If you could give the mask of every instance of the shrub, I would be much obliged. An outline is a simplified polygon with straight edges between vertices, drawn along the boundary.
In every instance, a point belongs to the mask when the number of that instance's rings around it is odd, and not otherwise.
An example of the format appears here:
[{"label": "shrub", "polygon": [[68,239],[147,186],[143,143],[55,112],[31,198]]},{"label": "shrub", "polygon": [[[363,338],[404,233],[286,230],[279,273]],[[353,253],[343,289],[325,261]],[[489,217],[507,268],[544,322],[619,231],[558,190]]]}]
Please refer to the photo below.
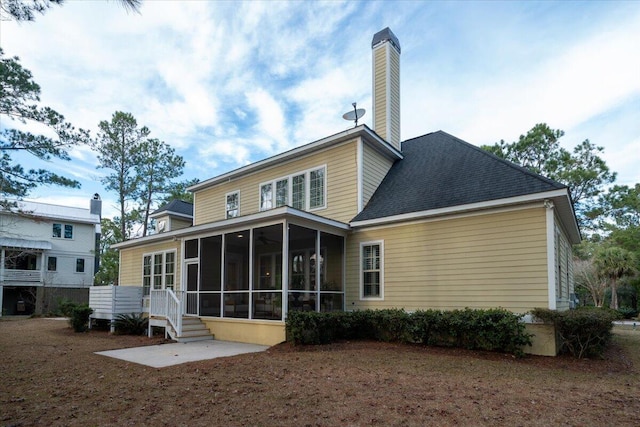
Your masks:
[{"label": "shrub", "polygon": [[59,302],[58,307],[58,309],[63,316],[66,317],[71,317],[73,309],[77,307],[78,305],[77,303],[68,299],[63,299]]},{"label": "shrub", "polygon": [[291,311],[288,315],[286,323],[287,338],[295,344],[326,344],[334,341],[346,339],[354,340],[369,339],[380,341],[421,343],[425,345],[454,346],[474,349],[509,352],[519,356],[523,354],[522,347],[531,344],[531,335],[526,333],[525,326],[520,320],[520,316],[502,309],[476,310],[471,309],[448,311],[429,310],[410,313],[396,309],[366,310],[350,312],[324,313]]},{"label": "shrub", "polygon": [[75,332],[84,332],[88,329],[89,319],[93,311],[87,304],[83,304],[75,306],[71,311],[70,323]]},{"label": "shrub", "polygon": [[592,357],[602,358],[611,338],[611,332],[616,315],[609,310],[597,308],[581,308],[581,309],[558,312],[554,310],[542,309],[536,309],[532,311],[533,316],[547,323],[553,323],[555,327],[557,336],[561,344],[560,353],[569,353],[577,358]]},{"label": "shrub", "polygon": [[621,319],[630,319],[634,318],[638,316],[638,312],[636,309],[629,307],[621,307],[616,310],[619,314]]},{"label": "shrub", "polygon": [[148,319],[141,314],[130,313],[132,314],[122,314],[118,315],[114,321],[114,326],[116,334],[135,335],[141,335],[147,333],[148,323]]}]

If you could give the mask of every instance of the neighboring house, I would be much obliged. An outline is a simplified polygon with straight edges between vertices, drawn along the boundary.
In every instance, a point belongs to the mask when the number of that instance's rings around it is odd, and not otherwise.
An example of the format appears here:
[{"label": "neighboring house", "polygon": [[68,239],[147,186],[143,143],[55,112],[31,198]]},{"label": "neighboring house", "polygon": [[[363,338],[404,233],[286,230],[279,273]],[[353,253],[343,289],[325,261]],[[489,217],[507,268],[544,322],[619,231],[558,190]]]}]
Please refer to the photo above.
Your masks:
[{"label": "neighboring house", "polygon": [[[581,239],[567,187],[500,159],[441,130],[400,143],[399,41],[388,28],[373,36],[373,129],[361,125],[191,186],[194,197],[192,225],[186,228],[168,227],[155,235],[113,245],[120,250],[120,285],[143,287],[153,324],[168,325],[171,335],[180,337],[181,314],[199,318],[219,339],[272,344],[285,340],[285,318],[291,310],[337,311],[374,308],[451,309],[500,307],[523,314],[536,307],[569,309],[574,290],[570,246]],[[537,334],[531,353],[556,354],[554,333],[545,326],[532,324],[527,326]]]},{"label": "neighboring house", "polygon": [[0,296],[3,315],[35,314],[45,314],[56,309],[58,301],[65,299],[87,303],[89,288],[93,283],[94,274],[98,267],[97,246],[99,241],[101,206],[101,201],[97,193],[90,202],[90,209],[54,205],[28,201],[16,201],[13,208],[0,210]]}]

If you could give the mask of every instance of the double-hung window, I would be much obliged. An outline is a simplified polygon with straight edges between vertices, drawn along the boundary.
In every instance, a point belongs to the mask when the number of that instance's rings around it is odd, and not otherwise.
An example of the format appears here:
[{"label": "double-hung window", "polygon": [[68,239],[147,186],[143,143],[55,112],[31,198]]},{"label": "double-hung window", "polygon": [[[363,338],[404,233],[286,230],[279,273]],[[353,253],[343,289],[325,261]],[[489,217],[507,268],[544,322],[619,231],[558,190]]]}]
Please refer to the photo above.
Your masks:
[{"label": "double-hung window", "polygon": [[226,195],[226,219],[234,218],[239,216],[240,208],[239,204],[240,202],[240,195],[239,191],[235,191]]},{"label": "double-hung window", "polygon": [[360,259],[361,270],[360,274],[361,290],[360,288],[361,299],[383,299],[383,242],[369,242],[361,244]]},{"label": "double-hung window", "polygon": [[295,173],[289,176],[260,184],[260,198],[259,207],[261,211],[267,210],[275,207],[288,206],[301,210],[312,210],[324,208],[326,205],[326,167],[322,166],[302,172]]},{"label": "double-hung window", "polygon": [[309,209],[315,209],[323,207],[325,205],[324,200],[325,192],[324,167],[319,169],[310,171],[309,174]]},{"label": "double-hung window", "polygon": [[292,207],[297,209],[304,210],[305,208],[305,174],[297,175],[292,177]]}]

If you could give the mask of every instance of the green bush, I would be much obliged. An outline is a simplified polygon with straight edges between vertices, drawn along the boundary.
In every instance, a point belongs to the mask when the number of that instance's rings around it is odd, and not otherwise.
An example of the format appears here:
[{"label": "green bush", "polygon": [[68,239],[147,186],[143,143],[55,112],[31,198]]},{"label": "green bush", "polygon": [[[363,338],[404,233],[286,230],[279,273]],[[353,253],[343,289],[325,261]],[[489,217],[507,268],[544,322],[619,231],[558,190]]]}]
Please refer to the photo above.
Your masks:
[{"label": "green bush", "polygon": [[451,346],[477,350],[502,351],[522,356],[524,346],[530,345],[532,335],[527,333],[525,324],[520,321],[520,316],[503,309],[476,310],[467,308],[463,310],[443,311],[436,310],[416,311],[411,317],[413,340],[426,345]]},{"label": "green bush", "polygon": [[65,317],[71,317],[73,309],[77,307],[78,305],[77,303],[68,299],[63,299],[59,302],[58,307],[58,311]]},{"label": "green bush", "polygon": [[114,326],[116,334],[133,335],[141,335],[147,333],[148,323],[148,319],[141,314],[130,313],[132,314],[122,314],[118,315],[114,321]]},{"label": "green bush", "polygon": [[534,309],[531,315],[547,323],[553,323],[555,327],[557,336],[561,344],[560,353],[568,353],[577,358],[592,357],[602,358],[611,338],[612,322],[617,318],[618,314],[610,310],[598,308],[586,308],[559,312],[554,310],[542,309]]},{"label": "green bush", "polygon": [[287,338],[295,344],[325,344],[339,340],[359,340],[368,339],[387,342],[420,343],[425,345],[452,346],[474,349],[509,352],[519,356],[523,354],[522,347],[531,344],[531,335],[526,333],[525,326],[520,320],[520,316],[502,309],[476,310],[471,309],[448,311],[429,310],[410,313],[396,309],[325,313],[292,311],[288,313],[286,324]]},{"label": "green bush", "polygon": [[84,332],[88,329],[89,319],[93,311],[87,304],[81,304],[83,305],[78,305],[71,310],[70,323],[75,332]]},{"label": "green bush", "polygon": [[619,314],[621,319],[630,319],[634,318],[638,316],[638,312],[636,309],[629,307],[621,307],[616,310]]}]

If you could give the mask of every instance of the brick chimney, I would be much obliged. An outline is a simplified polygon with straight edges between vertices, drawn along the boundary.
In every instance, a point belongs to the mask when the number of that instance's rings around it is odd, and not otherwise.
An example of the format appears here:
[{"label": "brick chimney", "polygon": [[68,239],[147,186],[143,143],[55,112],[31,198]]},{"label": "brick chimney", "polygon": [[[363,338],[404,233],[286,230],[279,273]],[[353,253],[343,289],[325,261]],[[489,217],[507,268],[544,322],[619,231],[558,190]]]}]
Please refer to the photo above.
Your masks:
[{"label": "brick chimney", "polygon": [[400,120],[400,57],[401,49],[398,39],[388,27],[374,34],[372,42],[373,70],[373,130],[397,149],[401,151]]}]

